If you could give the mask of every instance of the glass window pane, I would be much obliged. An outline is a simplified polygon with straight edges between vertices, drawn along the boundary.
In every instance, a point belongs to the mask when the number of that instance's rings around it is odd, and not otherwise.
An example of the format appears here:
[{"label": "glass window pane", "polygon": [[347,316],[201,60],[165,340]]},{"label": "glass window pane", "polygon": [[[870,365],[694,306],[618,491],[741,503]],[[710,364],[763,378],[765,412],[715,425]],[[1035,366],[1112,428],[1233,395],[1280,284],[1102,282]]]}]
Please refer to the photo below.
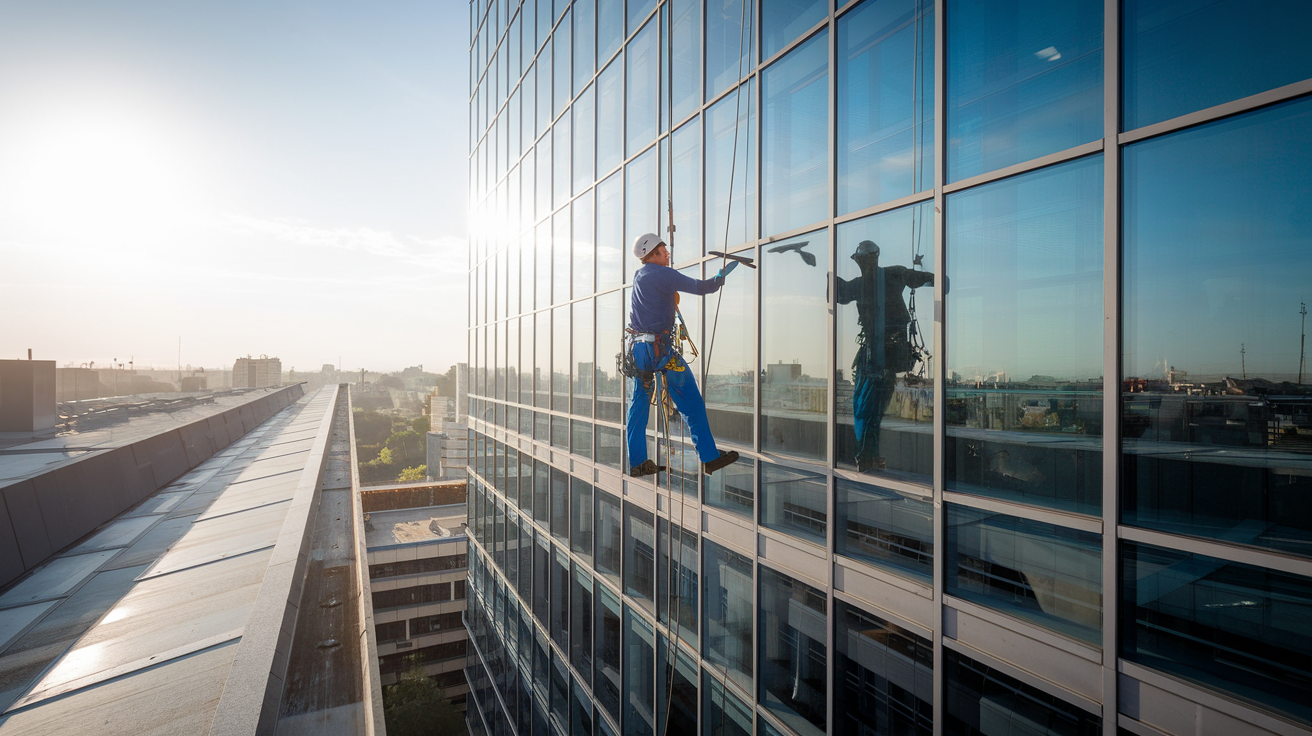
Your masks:
[{"label": "glass window pane", "polygon": [[582,89],[592,77],[595,70],[595,62],[594,55],[595,47],[594,4],[596,0],[573,0],[573,32],[574,48],[573,69],[574,89]]},{"label": "glass window pane", "polygon": [[[931,201],[839,225],[835,323],[837,332],[836,402],[837,430],[836,458],[840,466],[929,485],[933,474],[933,357],[929,351],[933,342],[934,216]],[[918,304],[928,308],[920,313]]]},{"label": "glass window pane", "polygon": [[837,214],[844,214],[919,192],[933,187],[934,31],[933,3],[928,0],[866,0],[838,20],[836,74],[838,157]]},{"label": "glass window pane", "polygon": [[761,524],[822,545],[826,543],[827,521],[827,489],[825,476],[819,473],[767,463],[761,463]]},{"label": "glass window pane", "polygon": [[572,97],[571,83],[572,79],[571,67],[572,41],[570,13],[567,9],[565,18],[556,28],[553,36],[554,46],[554,101],[552,113],[553,118],[562,113]]},{"label": "glass window pane", "polygon": [[761,60],[767,60],[805,32],[816,26],[828,13],[828,3],[823,0],[762,0],[761,21],[762,49]]},{"label": "glass window pane", "polygon": [[[608,173],[621,163],[624,157],[623,150],[623,122],[624,106],[623,83],[623,62],[617,59],[598,76],[596,109],[597,123],[597,171],[599,176]],[[609,4],[603,1],[603,8]]]},{"label": "glass window pane", "polygon": [[[762,363],[761,412],[761,443],[763,451],[823,460],[827,459],[828,385],[828,366],[829,241],[827,229],[787,239],[778,245],[762,246],[760,265],[761,290],[761,359]],[[747,278],[737,272],[728,279]]]},{"label": "glass window pane", "polygon": [[1101,535],[1006,515],[992,513],[956,505],[948,505],[946,572],[948,592],[1100,647],[1102,614]]},{"label": "glass window pane", "polygon": [[597,290],[601,291],[618,286],[623,282],[623,263],[625,251],[623,225],[622,175],[617,172],[597,186],[597,221],[596,232],[597,254]]},{"label": "glass window pane", "polygon": [[750,736],[753,732],[753,713],[744,702],[725,687],[722,682],[712,677],[710,671],[702,671],[702,725],[701,736]]},{"label": "glass window pane", "polygon": [[703,231],[701,220],[702,207],[701,168],[701,127],[699,119],[695,118],[676,131],[673,136],[673,189],[675,234],[673,246],[677,249],[677,262],[684,262],[702,253]]},{"label": "glass window pane", "polygon": [[550,629],[553,640],[564,651],[569,652],[569,633],[570,615],[569,600],[571,564],[566,552],[557,546],[554,550],[554,562],[551,579],[551,622]]},{"label": "glass window pane", "polygon": [[596,122],[595,118],[594,87],[590,85],[578,98],[571,109],[574,136],[573,149],[573,193],[577,195],[587,189],[595,181],[594,165]]},{"label": "glass window pane", "polygon": [[621,47],[625,35],[624,26],[624,3],[620,0],[599,0],[597,15],[597,53],[598,63],[604,63]]},{"label": "glass window pane", "polygon": [[621,292],[615,291],[597,298],[596,331],[596,391],[597,399],[596,414],[598,419],[619,422],[622,415],[622,377],[615,368],[616,357],[622,350],[622,334],[624,315]]},{"label": "glass window pane", "polygon": [[571,364],[571,379],[573,386],[573,394],[571,402],[571,412],[576,415],[592,416],[593,381],[595,372],[593,350],[593,304],[591,299],[571,304],[573,331],[573,356]]},{"label": "glass window pane", "polygon": [[562,543],[568,545],[570,541],[569,527],[570,521],[569,503],[570,497],[570,476],[563,470],[556,468],[551,468],[551,528],[552,536]]},{"label": "glass window pane", "polygon": [[[532,225],[536,220],[536,197],[535,192],[536,174],[536,154],[534,149],[530,148],[528,154],[523,158],[520,166],[521,170],[521,184],[520,215],[523,225],[527,227]],[[531,285],[532,272],[531,265],[531,248],[524,248],[525,280],[525,292],[523,299],[525,309],[531,309],[533,305],[533,295]],[[531,244],[532,240],[531,236],[527,236],[527,242]]]},{"label": "glass window pane", "polygon": [[549,583],[551,579],[551,548],[548,536],[538,532],[534,549],[533,569],[534,573],[533,596],[533,613],[541,626],[550,627],[550,597]]},{"label": "glass window pane", "polygon": [[584,567],[575,564],[573,568],[573,577],[571,599],[571,661],[586,683],[592,684],[593,631],[593,592],[594,580]]},{"label": "glass window pane", "polygon": [[933,646],[931,641],[849,604],[835,600],[835,701],[845,705],[834,709],[836,733],[886,733],[910,736],[933,736]]},{"label": "glass window pane", "polygon": [[619,500],[612,495],[598,489],[596,493],[595,571],[618,585],[620,576],[622,543],[621,508]]},{"label": "glass window pane", "polygon": [[571,550],[590,564],[593,558],[593,517],[594,509],[592,484],[577,478],[570,478],[571,504]]},{"label": "glass window pane", "polygon": [[[534,318],[531,314],[520,319],[520,332],[519,373],[520,389],[519,402],[526,405],[533,405],[534,375],[533,361],[534,355]],[[531,253],[533,249],[526,249],[525,253]]]},{"label": "glass window pane", "polygon": [[554,308],[553,315],[554,349],[552,363],[552,389],[553,397],[551,409],[569,412],[570,368],[570,305]]},{"label": "glass window pane", "polygon": [[1312,198],[1312,101],[1304,99],[1125,147],[1123,155],[1124,334],[1122,364],[1123,522],[1305,555],[1312,553],[1312,402],[1304,359],[1305,309],[1312,291],[1312,232],[1307,225],[1307,204]]},{"label": "glass window pane", "polygon": [[754,518],[755,482],[755,473],[756,461],[752,458],[742,457],[735,463],[715,473],[706,479],[704,502],[708,505],[727,510],[750,519]]},{"label": "glass window pane", "polygon": [[625,219],[624,236],[622,242],[625,246],[623,252],[625,261],[624,276],[626,284],[632,280],[632,273],[638,266],[628,248],[641,234],[657,232],[659,228],[659,163],[657,148],[653,147],[625,166]]},{"label": "glass window pane", "polygon": [[721,250],[755,239],[757,218],[756,175],[756,117],[753,80],[744,85],[715,104],[705,115],[705,241],[709,250]]},{"label": "glass window pane", "polygon": [[533,516],[535,520],[545,527],[549,527],[550,517],[550,466],[540,460],[535,462],[534,483],[534,493]]},{"label": "glass window pane", "polygon": [[[755,399],[756,347],[755,270],[739,268],[727,279],[717,295],[704,301],[708,340],[703,365],[705,372],[705,398],[710,427],[718,445],[734,445],[752,447]],[[756,252],[750,249],[740,253],[751,258]],[[712,261],[712,267],[720,262]]]},{"label": "glass window pane", "polygon": [[570,731],[571,736],[593,736],[593,711],[592,700],[589,694],[580,687],[580,683],[576,679],[572,684],[573,697],[572,701]]},{"label": "glass window pane", "polygon": [[[522,98],[521,137],[525,147],[531,146],[537,135],[538,128],[536,122],[536,66],[530,68],[522,80],[519,92]],[[531,176],[529,176],[525,183],[531,186]]]},{"label": "glass window pane", "polygon": [[588,192],[572,202],[572,215],[573,223],[571,237],[573,257],[572,269],[573,273],[573,297],[578,298],[591,294],[594,290],[594,275],[596,264],[594,237],[595,218],[592,192]]},{"label": "glass window pane", "polygon": [[619,597],[598,581],[595,584],[596,616],[595,670],[593,690],[599,704],[609,712],[612,718],[619,721],[620,689],[621,611]]},{"label": "glass window pane", "polygon": [[669,734],[695,734],[697,729],[697,665],[687,653],[662,634],[658,637],[660,645],[657,651],[658,665],[656,723],[663,732]]},{"label": "glass window pane", "polygon": [[822,31],[766,69],[762,75],[763,120],[762,145],[762,224],[763,236],[793,229],[825,218],[828,211],[828,31]]},{"label": "glass window pane", "polygon": [[753,0],[706,0],[706,46],[705,99],[708,101],[752,71],[754,64],[753,44],[755,33],[753,26],[756,12]]},{"label": "glass window pane", "polygon": [[[671,627],[671,621],[678,621],[679,635],[695,647],[698,642],[698,601],[699,591],[697,554],[698,536],[695,531],[673,524],[662,518],[658,520],[660,553],[658,557],[657,592],[658,618],[661,623]],[[695,518],[688,518],[685,523],[695,523]]]},{"label": "glass window pane", "polygon": [[653,626],[627,606],[624,610],[625,625],[624,644],[624,681],[625,703],[621,724],[623,733],[627,736],[652,736],[655,732],[654,714],[655,708],[655,661]]},{"label": "glass window pane", "polygon": [[537,60],[537,124],[539,132],[547,130],[553,118],[552,77],[552,40],[548,38]]},{"label": "glass window pane", "polygon": [[552,255],[552,304],[560,304],[571,299],[571,253],[573,249],[571,234],[571,207],[567,206],[552,217],[551,251]]},{"label": "glass window pane", "polygon": [[947,178],[950,183],[1103,138],[1103,4],[1101,0],[1072,0],[1055,4],[1041,0],[999,0],[983,3],[967,0],[947,0],[947,50]]},{"label": "glass window pane", "polygon": [[593,426],[590,422],[575,420],[570,420],[571,443],[570,447],[573,454],[584,458],[591,459],[593,454]]},{"label": "glass window pane", "polygon": [[598,464],[607,466],[619,470],[622,464],[622,434],[620,429],[597,425],[595,432],[595,459]]},{"label": "glass window pane", "polygon": [[626,87],[625,126],[626,156],[633,156],[656,137],[658,124],[659,96],[658,60],[659,48],[658,24],[654,22],[647,26],[629,42],[626,55]]},{"label": "glass window pane", "polygon": [[563,450],[568,451],[570,446],[570,421],[567,417],[557,416],[550,416],[551,428],[551,435],[550,440],[552,447]]},{"label": "glass window pane", "polygon": [[1031,732],[1093,736],[1103,732],[1100,717],[949,649],[945,649],[943,659],[946,714],[944,732],[964,736],[982,736],[1022,727]]},{"label": "glass window pane", "polygon": [[631,35],[634,30],[651,12],[655,8],[656,0],[627,0],[628,21],[627,32]]},{"label": "glass window pane", "polygon": [[536,406],[543,408],[550,408],[550,390],[551,362],[550,358],[551,344],[551,314],[550,309],[537,313],[536,336],[536,362],[535,366]]},{"label": "glass window pane", "polygon": [[837,521],[836,544],[839,553],[863,560],[896,573],[912,575],[927,583],[932,580],[934,542],[932,501],[927,498],[836,478]]},{"label": "glass window pane", "polygon": [[824,592],[766,567],[760,567],[759,606],[760,635],[758,640],[761,675],[758,688],[758,701],[776,716],[786,721],[802,736],[821,736],[826,733],[827,655],[827,628],[826,597]]},{"label": "glass window pane", "polygon": [[1272,708],[1307,725],[1312,723],[1312,636],[1306,622],[1312,617],[1312,579],[1206,556],[1123,542],[1121,584],[1123,618],[1121,656],[1263,707]]},{"label": "glass window pane", "polygon": [[949,490],[1001,497],[1095,515],[1101,508],[1103,273],[1103,173],[1100,155],[1021,175],[948,196],[947,233],[950,293],[947,299],[947,426],[945,473]]},{"label": "glass window pane", "polygon": [[672,119],[675,125],[697,109],[701,100],[700,91],[701,71],[701,0],[671,0],[673,16],[672,62]]},{"label": "glass window pane", "polygon": [[1312,77],[1312,55],[1307,54],[1305,29],[1312,26],[1312,5],[1300,0],[1278,0],[1263,5],[1261,12],[1252,12],[1252,6],[1235,0],[1221,0],[1205,3],[1182,0],[1127,0],[1122,7],[1123,39],[1123,124],[1127,131]]},{"label": "glass window pane", "polygon": [[650,609],[655,595],[654,584],[655,572],[655,538],[652,513],[626,501],[624,508],[624,592]]},{"label": "glass window pane", "polygon": [[[557,209],[566,203],[570,198],[572,182],[571,167],[571,115],[564,115],[554,125],[552,133],[553,147],[553,190],[552,209]],[[568,290],[568,281],[564,286]]]},{"label": "glass window pane", "polygon": [[751,690],[753,675],[753,559],[704,539],[702,560],[705,591],[703,598],[704,635],[703,657],[714,666],[727,672],[727,677],[746,689]]}]

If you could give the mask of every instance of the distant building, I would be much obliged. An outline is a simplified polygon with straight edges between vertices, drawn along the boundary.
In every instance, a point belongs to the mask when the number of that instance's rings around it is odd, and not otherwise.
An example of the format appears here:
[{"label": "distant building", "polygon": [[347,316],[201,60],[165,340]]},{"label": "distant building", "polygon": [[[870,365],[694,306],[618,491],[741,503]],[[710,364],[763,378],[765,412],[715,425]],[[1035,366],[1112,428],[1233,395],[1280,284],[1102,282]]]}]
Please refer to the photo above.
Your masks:
[{"label": "distant building", "polygon": [[464,498],[464,488],[425,488],[421,483],[367,491],[362,496],[366,517],[367,556],[381,684],[395,684],[400,674],[417,665],[443,688],[452,703],[462,708],[469,690],[463,673],[468,635],[462,620],[466,595],[467,563],[466,512],[464,503],[414,506],[450,500],[453,495]]},{"label": "distant building", "polygon": [[256,388],[281,385],[282,381],[280,358],[270,358],[263,355],[258,359],[249,357],[237,359],[234,363],[232,371],[232,387],[237,388],[247,387]]},{"label": "distant building", "polygon": [[468,459],[468,446],[466,425],[455,420],[457,413],[457,401],[451,397],[430,396],[430,424],[431,430],[427,435],[427,465],[429,478],[434,480],[459,479],[467,477],[465,469]]}]

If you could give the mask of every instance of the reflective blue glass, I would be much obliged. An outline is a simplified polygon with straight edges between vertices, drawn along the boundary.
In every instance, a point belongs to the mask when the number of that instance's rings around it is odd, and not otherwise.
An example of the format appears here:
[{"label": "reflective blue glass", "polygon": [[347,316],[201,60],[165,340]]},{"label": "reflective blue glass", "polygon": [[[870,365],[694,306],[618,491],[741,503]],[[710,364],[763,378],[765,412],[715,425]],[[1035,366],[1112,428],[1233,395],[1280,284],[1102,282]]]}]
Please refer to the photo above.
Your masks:
[{"label": "reflective blue glass", "polygon": [[628,736],[653,736],[655,729],[654,717],[655,709],[655,674],[656,666],[652,625],[626,605],[624,612],[625,625],[624,638],[624,687],[625,699],[621,724],[623,732]]},{"label": "reflective blue glass", "polygon": [[749,691],[753,681],[753,559],[705,539],[702,558],[704,586],[703,627],[705,638],[702,651],[703,657],[719,671],[727,672],[727,677]]},{"label": "reflective blue glass", "polygon": [[597,56],[599,64],[608,61],[611,57],[621,46],[625,37],[624,24],[624,0],[598,0],[597,17]]},{"label": "reflective blue glass", "polygon": [[[571,115],[564,115],[555,124],[552,131],[553,153],[553,160],[552,209],[558,208],[565,204],[570,198],[572,181],[571,170],[572,141],[571,130]],[[568,283],[564,288],[568,291]]]},{"label": "reflective blue glass", "polygon": [[[761,282],[761,445],[763,451],[818,460],[827,460],[828,442],[829,373],[828,324],[830,282],[829,275],[829,234],[826,229],[777,241],[761,248],[759,266]],[[730,278],[748,278],[735,272]]]},{"label": "reflective blue glass", "polygon": [[1221,559],[1123,541],[1121,564],[1122,657],[1265,707],[1272,708],[1306,725],[1312,724],[1312,600],[1312,579]]},{"label": "reflective blue glass", "polygon": [[609,578],[613,583],[618,584],[621,569],[622,541],[622,523],[620,502],[612,495],[598,489],[595,494],[596,505],[595,528],[595,570],[599,575]]},{"label": "reflective blue glass", "polygon": [[837,335],[836,398],[836,458],[839,465],[900,480],[930,484],[933,472],[933,389],[934,383],[932,290],[935,269],[933,247],[934,212],[931,201],[839,225],[835,323]]},{"label": "reflective blue glass", "polygon": [[[551,548],[548,536],[540,532],[536,536],[536,542],[534,546],[533,567],[533,613],[539,624],[545,628],[550,626],[550,608]],[[546,646],[540,646],[545,653]]]},{"label": "reflective blue glass", "polygon": [[705,184],[705,241],[710,247],[706,250],[720,250],[755,239],[757,230],[756,163],[756,119],[753,80],[744,85],[715,104],[704,116],[705,132],[704,140],[705,156],[704,176]]},{"label": "reflective blue glass", "polygon": [[594,516],[593,485],[578,478],[570,478],[571,550],[588,563],[592,562],[594,538]]},{"label": "reflective blue glass", "polygon": [[704,502],[708,505],[727,510],[750,519],[753,515],[755,492],[755,459],[745,457],[706,479]]},{"label": "reflective blue glass", "polygon": [[541,408],[549,408],[551,401],[551,314],[550,309],[537,313],[535,360],[535,386],[536,390],[535,405]]},{"label": "reflective blue glass", "polygon": [[[534,316],[530,314],[520,318],[520,350],[519,357],[520,403],[529,406],[533,405],[534,377],[533,359],[534,355]],[[531,254],[532,248],[525,248],[525,254]]]},{"label": "reflective blue glass", "polygon": [[595,116],[594,87],[589,86],[577,99],[571,109],[574,138],[573,143],[573,185],[572,190],[575,195],[587,189],[595,179],[594,165],[595,153]]},{"label": "reflective blue glass", "polygon": [[594,609],[593,598],[594,580],[585,567],[575,563],[573,567],[573,574],[571,592],[571,620],[570,629],[572,633],[570,655],[571,662],[587,684],[591,687],[592,681],[592,665],[594,646],[593,633]]},{"label": "reflective blue glass", "polygon": [[632,34],[635,29],[644,21],[656,6],[658,0],[626,0],[627,8],[627,33]]},{"label": "reflective blue glass", "polygon": [[746,703],[711,675],[709,669],[702,672],[702,723],[701,736],[750,736],[753,732],[753,713]]},{"label": "reflective blue glass", "polygon": [[706,0],[706,11],[705,99],[708,101],[752,71],[754,66],[755,4],[753,0]]},{"label": "reflective blue glass", "polygon": [[[593,352],[593,305],[591,300],[576,302],[572,305],[573,345],[573,355],[570,365],[570,379],[572,386],[571,413],[580,416],[591,417],[593,409],[594,357]],[[591,442],[585,447],[580,447],[579,452],[587,457],[591,457]]]},{"label": "reflective blue glass", "polygon": [[1103,733],[1101,718],[1060,699],[950,649],[945,649],[943,661],[944,669],[945,707],[944,733],[963,736],[988,736],[1001,733],[1028,733],[1067,736],[1096,736]]},{"label": "reflective blue glass", "polygon": [[600,706],[610,713],[611,717],[618,721],[620,717],[620,660],[622,633],[620,599],[609,589],[596,580],[594,589],[596,612],[595,639],[595,672],[593,682],[593,691]]},{"label": "reflective blue glass", "polygon": [[594,19],[594,7],[596,0],[573,0],[573,45],[574,49],[573,66],[573,89],[578,90],[586,86],[591,79],[595,70],[595,44],[596,34]]},{"label": "reflective blue glass", "polygon": [[1312,26],[1312,4],[1299,0],[1276,0],[1262,4],[1260,12],[1240,0],[1215,0],[1203,3],[1186,0],[1126,0],[1122,6],[1123,94],[1123,130],[1141,127],[1312,77],[1312,55],[1306,53],[1306,29]]},{"label": "reflective blue glass", "polygon": [[[701,362],[706,372],[704,384],[709,424],[718,445],[738,445],[751,447],[754,440],[755,377],[757,360],[756,347],[755,271],[739,267],[716,294],[706,298],[704,303],[707,335],[715,334],[715,341],[707,347],[707,357]],[[750,257],[755,253],[750,248],[740,254]]]},{"label": "reflective blue glass", "polygon": [[927,0],[866,0],[838,20],[836,82],[837,110],[837,214],[844,214],[928,189],[933,186],[934,34],[933,4]]},{"label": "reflective blue glass", "polygon": [[628,45],[626,55],[625,156],[632,156],[653,140],[657,133],[659,104],[659,44],[658,23],[652,22],[635,35]]},{"label": "reflective blue glass", "polygon": [[571,67],[572,53],[571,14],[567,11],[565,19],[556,27],[553,37],[553,58],[554,78],[552,115],[553,119],[565,110],[572,96],[572,76]]},{"label": "reflective blue glass", "polygon": [[761,524],[823,545],[826,541],[827,521],[827,491],[825,475],[813,472],[764,462],[761,466]]},{"label": "reflective blue glass", "polygon": [[805,32],[816,26],[820,21],[825,19],[828,13],[828,3],[824,0],[762,0],[761,13],[761,60],[767,60]]},{"label": "reflective blue glass", "polygon": [[595,365],[596,413],[598,419],[618,422],[622,414],[622,377],[618,374],[615,363],[616,357],[622,349],[622,330],[625,316],[620,292],[616,291],[597,297],[596,334],[596,354],[598,358]]},{"label": "reflective blue glass", "polygon": [[759,624],[758,653],[761,671],[758,686],[758,702],[780,719],[786,721],[802,736],[821,736],[826,733],[827,661],[828,624],[825,592],[765,567],[759,568]]},{"label": "reflective blue glass", "polygon": [[928,498],[836,478],[836,510],[838,527],[835,531],[837,552],[901,574],[908,574],[930,583],[933,573],[934,535],[932,501]]},{"label": "reflective blue glass", "polygon": [[843,705],[834,709],[836,734],[896,734],[908,736],[933,736],[933,646],[931,641],[849,604],[836,600],[834,632],[835,668],[835,703]]},{"label": "reflective blue glass", "polygon": [[[644,233],[657,232],[659,228],[659,164],[657,148],[652,147],[625,166],[625,230],[622,243],[628,246]],[[632,272],[639,267],[626,246],[623,251],[625,260],[624,276],[626,283],[632,279]]]},{"label": "reflective blue glass", "polygon": [[597,157],[596,164],[598,176],[605,175],[621,163],[623,159],[623,119],[624,107],[623,84],[623,63],[617,60],[608,67],[599,75],[597,85],[597,124],[596,135]]},{"label": "reflective blue glass", "polygon": [[552,567],[550,580],[551,594],[550,630],[553,641],[564,651],[569,652],[569,634],[570,614],[569,603],[570,581],[570,563],[567,553],[559,547],[554,547],[554,563]]},{"label": "reflective blue glass", "polygon": [[948,195],[946,219],[948,260],[947,333],[946,482],[949,490],[1001,497],[1097,515],[1101,507],[1103,275],[1103,173],[1101,156],[1093,156]]},{"label": "reflective blue glass", "polygon": [[1304,306],[1312,292],[1312,224],[1308,207],[1312,190],[1312,100],[1303,99],[1128,146],[1123,150],[1123,306],[1122,505],[1125,523],[1312,556],[1312,387],[1304,356]]},{"label": "reflective blue glass", "polygon": [[[578,298],[592,294],[595,290],[594,279],[596,267],[596,248],[594,242],[595,219],[592,192],[587,192],[572,202],[572,231],[571,235],[572,251],[573,297]],[[590,361],[591,347],[585,351],[581,351],[579,355],[588,355]]]},{"label": "reflective blue glass", "polygon": [[[553,208],[552,191],[553,175],[554,171],[552,154],[553,130],[548,129],[535,145],[536,163],[536,216],[540,218],[547,217]],[[538,308],[549,305],[551,296],[549,281],[545,290],[539,288],[539,296]]]},{"label": "reflective blue glass", "polygon": [[[682,527],[677,523],[673,524],[662,518],[658,518],[659,546],[657,577],[657,619],[666,626],[677,627],[680,636],[695,647],[698,642],[698,601],[699,597],[698,552],[698,536],[694,530]],[[688,514],[684,524],[695,524],[695,515]]]},{"label": "reflective blue glass", "polygon": [[667,112],[676,124],[697,109],[701,100],[701,27],[702,5],[701,0],[671,0],[673,18],[672,29],[673,33],[671,66],[672,84],[672,110]]},{"label": "reflective blue glass", "polygon": [[659,645],[657,652],[657,701],[656,724],[666,734],[696,734],[698,699],[697,695],[698,671],[696,662],[681,648],[674,644],[663,634],[658,637]]},{"label": "reflective blue glass", "polygon": [[[570,408],[570,305],[564,305],[553,309],[553,347],[551,381],[552,398],[551,406],[554,410],[568,412]],[[563,444],[568,448],[568,440]]]},{"label": "reflective blue glass", "polygon": [[552,0],[536,0],[537,39],[539,43],[549,42],[548,38],[556,16],[552,13]]},{"label": "reflective blue glass", "polygon": [[672,247],[676,249],[675,262],[684,262],[702,253],[702,215],[701,124],[697,117],[673,132],[673,200],[675,232]]},{"label": "reflective blue glass", "polygon": [[1103,138],[1103,0],[1072,0],[1056,3],[1039,0],[947,0],[946,96],[947,178],[950,183]]},{"label": "reflective blue glass", "polygon": [[552,92],[552,41],[548,39],[537,60],[537,125],[539,131],[546,130],[554,117],[554,110]]},{"label": "reflective blue glass", "polygon": [[653,514],[627,501],[624,506],[624,592],[648,608],[652,607],[655,594],[654,584],[655,578],[655,535]]},{"label": "reflective blue glass", "polygon": [[947,521],[946,579],[948,592],[1100,647],[1101,643],[1102,609],[1101,537],[1097,534],[952,504],[948,506]]},{"label": "reflective blue glass", "polygon": [[828,140],[827,129],[829,117],[828,74],[829,39],[827,31],[822,31],[767,68],[762,75],[762,235],[769,235],[793,229],[826,218],[828,211]]}]

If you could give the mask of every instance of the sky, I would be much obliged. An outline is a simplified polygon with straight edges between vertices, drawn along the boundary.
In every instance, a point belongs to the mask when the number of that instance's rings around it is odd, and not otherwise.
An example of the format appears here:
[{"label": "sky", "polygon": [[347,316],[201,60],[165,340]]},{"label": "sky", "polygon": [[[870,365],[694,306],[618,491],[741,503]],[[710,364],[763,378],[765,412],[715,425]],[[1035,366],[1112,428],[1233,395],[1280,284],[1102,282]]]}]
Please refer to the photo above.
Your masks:
[{"label": "sky", "polygon": [[468,6],[454,0],[379,3],[157,0],[0,0],[0,269],[0,358],[27,357],[107,367],[112,360],[165,367],[181,363],[217,368],[249,354],[281,358],[284,369],[315,370],[330,362],[348,370],[395,370],[419,364],[437,372],[466,357]]}]

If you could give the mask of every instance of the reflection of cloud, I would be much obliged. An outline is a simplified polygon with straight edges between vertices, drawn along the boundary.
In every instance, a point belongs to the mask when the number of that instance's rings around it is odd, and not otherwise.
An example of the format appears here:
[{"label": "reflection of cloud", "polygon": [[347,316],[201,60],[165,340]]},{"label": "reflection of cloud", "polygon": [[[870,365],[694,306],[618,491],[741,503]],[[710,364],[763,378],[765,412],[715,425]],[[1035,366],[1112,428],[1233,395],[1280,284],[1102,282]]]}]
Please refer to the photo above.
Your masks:
[{"label": "reflection of cloud", "polygon": [[317,249],[330,249],[386,258],[412,268],[418,268],[452,274],[464,274],[467,270],[467,243],[465,239],[447,235],[429,239],[367,227],[325,227],[294,219],[265,219],[242,215],[228,214],[225,219],[224,228],[241,235],[270,237],[287,244]]}]

